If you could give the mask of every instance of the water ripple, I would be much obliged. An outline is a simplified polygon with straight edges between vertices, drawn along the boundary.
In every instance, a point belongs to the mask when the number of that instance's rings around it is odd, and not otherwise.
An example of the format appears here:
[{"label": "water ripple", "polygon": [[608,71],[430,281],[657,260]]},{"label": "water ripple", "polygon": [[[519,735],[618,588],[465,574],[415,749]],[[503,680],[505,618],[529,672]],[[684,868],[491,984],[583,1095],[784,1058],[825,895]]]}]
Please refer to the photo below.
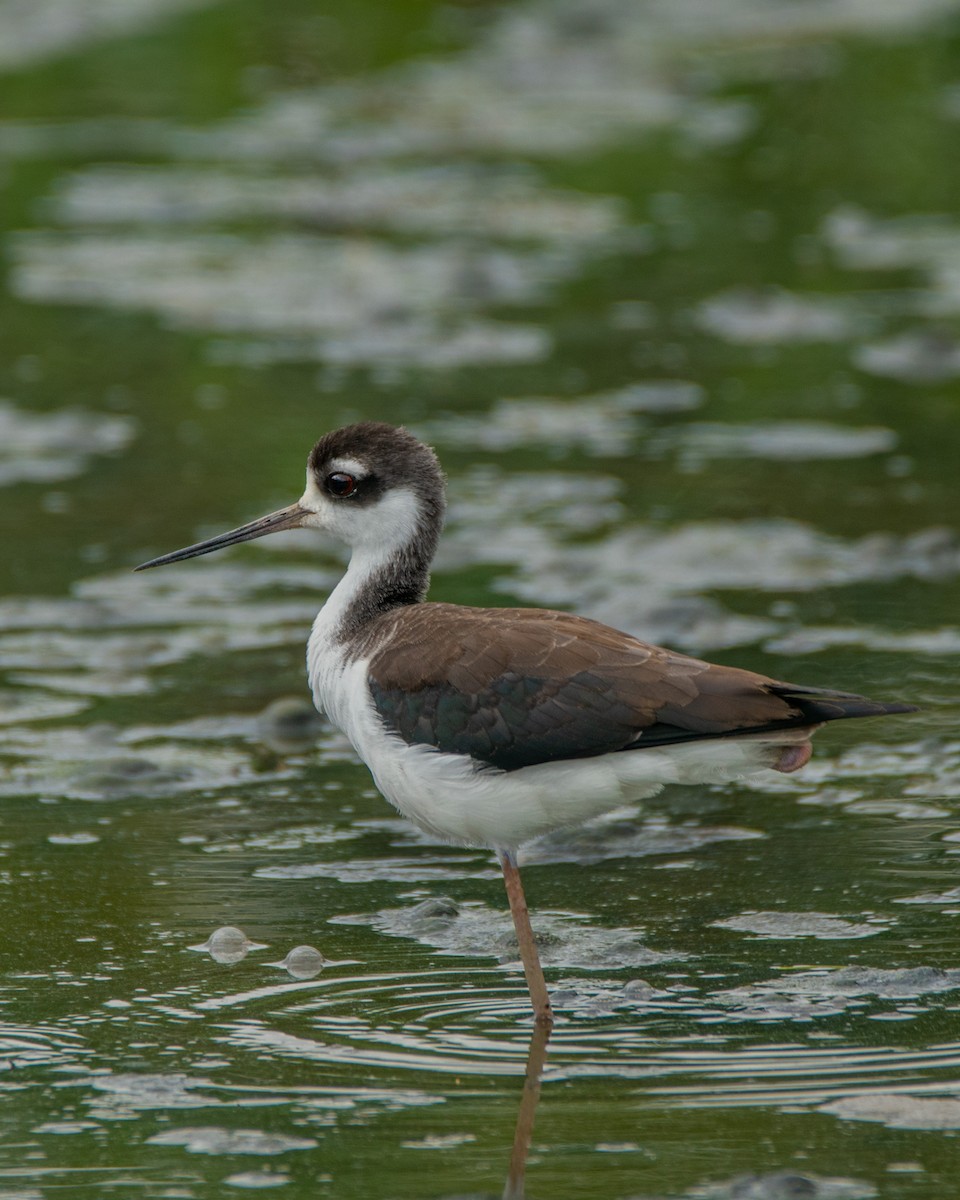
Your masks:
[{"label": "water ripple", "polygon": [[[649,989],[642,1014],[617,1012],[614,1018],[560,1013],[551,1038],[545,1083],[588,1077],[644,1081],[643,1094],[651,1104],[701,1107],[823,1105],[842,1097],[883,1092],[942,1096],[959,1094],[960,1042],[947,1042],[918,1049],[852,1040],[809,1045],[811,1038],[834,1036],[828,1032],[770,1045],[758,1042],[749,1030],[700,1028],[675,1019],[702,1011],[702,1001],[680,986],[675,990]],[[263,1057],[408,1072],[415,1076],[497,1077],[522,1075],[533,1025],[523,978],[483,969],[466,971],[459,968],[417,973],[399,972],[287,983],[200,1001],[195,1007],[225,1017],[215,1037],[222,1044]]]}]

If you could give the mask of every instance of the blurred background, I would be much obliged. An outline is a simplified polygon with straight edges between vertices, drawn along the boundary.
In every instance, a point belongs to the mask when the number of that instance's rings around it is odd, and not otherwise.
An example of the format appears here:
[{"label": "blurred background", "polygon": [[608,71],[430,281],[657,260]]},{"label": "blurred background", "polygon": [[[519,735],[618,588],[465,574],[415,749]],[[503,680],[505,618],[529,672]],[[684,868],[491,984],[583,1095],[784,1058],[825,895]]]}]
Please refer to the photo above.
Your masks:
[{"label": "blurred background", "polygon": [[525,879],[558,1009],[528,1172],[530,1196],[945,1199],[953,1184],[960,1112],[958,820],[960,265],[960,4],[955,0],[329,0],[0,0],[0,1001],[0,1196],[218,1197],[239,1189],[364,1198],[498,1195],[506,1171],[530,1028],[496,865],[487,853],[437,845],[394,816],[340,737],[309,715],[302,653],[311,618],[343,566],[341,550],[304,532],[141,577],[132,565],[296,500],[309,447],[324,431],[360,417],[402,422],[435,445],[449,474],[451,511],[432,596],[461,603],[549,605],[583,612],[672,647],[784,678],[921,704],[921,715],[826,730],[803,774],[704,791],[675,788],[644,807],[530,848]]}]

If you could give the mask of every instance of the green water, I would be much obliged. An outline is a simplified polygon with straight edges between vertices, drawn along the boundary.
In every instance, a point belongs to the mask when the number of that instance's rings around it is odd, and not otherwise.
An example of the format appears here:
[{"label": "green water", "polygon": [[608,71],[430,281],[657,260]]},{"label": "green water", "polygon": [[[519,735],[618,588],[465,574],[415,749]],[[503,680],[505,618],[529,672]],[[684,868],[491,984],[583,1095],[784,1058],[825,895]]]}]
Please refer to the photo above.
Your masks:
[{"label": "green water", "polygon": [[[960,7],[946,0],[907,4],[749,0],[479,4],[140,3],[118,16],[43,1],[0,4],[0,795],[1,799],[0,1197],[216,1197],[247,1192],[369,1198],[500,1196],[507,1174],[532,1029],[496,864],[489,853],[434,844],[395,816],[338,734],[321,726],[314,744],[278,745],[259,715],[279,697],[304,697],[303,647],[311,618],[343,565],[338,548],[297,535],[136,577],[132,565],[295,500],[308,447],[324,431],[360,416],[406,423],[434,442],[450,477],[451,515],[432,595],[462,603],[567,606],[684,650],[784,678],[920,704],[920,715],[827,728],[806,771],[705,790],[670,788],[644,807],[531,848],[523,875],[557,1007],[526,1173],[529,1197],[947,1198],[954,1193],[960,1120],[960,853],[958,449],[960,386]],[[209,935],[228,925],[247,935],[232,963],[209,951]],[[282,965],[295,946],[315,946],[329,962],[314,975]],[[452,900],[431,918],[415,908],[429,897]]]}]

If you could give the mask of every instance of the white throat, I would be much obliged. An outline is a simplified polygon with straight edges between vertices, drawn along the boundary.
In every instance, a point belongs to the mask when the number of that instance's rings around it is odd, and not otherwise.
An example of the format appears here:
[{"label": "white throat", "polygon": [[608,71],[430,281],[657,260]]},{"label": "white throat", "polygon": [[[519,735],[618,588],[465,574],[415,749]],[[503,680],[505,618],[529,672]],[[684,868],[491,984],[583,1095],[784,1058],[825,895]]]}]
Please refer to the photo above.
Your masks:
[{"label": "white throat", "polygon": [[[354,546],[345,574],[333,590],[314,621],[307,649],[308,674],[315,701],[334,720],[335,695],[346,664],[350,659],[350,632],[355,631],[357,618],[371,618],[383,610],[383,599],[391,594],[391,583],[411,577],[411,567],[424,558],[417,544],[422,541],[421,508],[416,494],[412,490],[396,489],[368,509],[338,508],[331,513],[323,512],[323,527]],[[421,567],[424,586],[429,561],[423,561]]]},{"label": "white throat", "polygon": [[364,546],[355,548],[352,552],[345,572],[317,614],[312,627],[311,643],[316,636],[322,636],[331,644],[340,643],[342,629],[372,584],[384,571],[388,570],[393,559],[393,554],[374,547]]}]

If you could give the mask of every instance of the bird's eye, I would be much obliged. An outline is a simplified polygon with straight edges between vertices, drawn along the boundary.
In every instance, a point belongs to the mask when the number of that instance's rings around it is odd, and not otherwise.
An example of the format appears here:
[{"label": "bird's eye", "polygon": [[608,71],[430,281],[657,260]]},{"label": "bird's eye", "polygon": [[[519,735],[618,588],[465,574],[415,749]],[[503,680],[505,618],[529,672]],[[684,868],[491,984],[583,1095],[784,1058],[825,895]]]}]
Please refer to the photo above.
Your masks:
[{"label": "bird's eye", "polygon": [[341,472],[337,472],[328,476],[325,482],[328,492],[333,496],[340,498],[348,497],[356,491],[356,480],[354,476]]}]

